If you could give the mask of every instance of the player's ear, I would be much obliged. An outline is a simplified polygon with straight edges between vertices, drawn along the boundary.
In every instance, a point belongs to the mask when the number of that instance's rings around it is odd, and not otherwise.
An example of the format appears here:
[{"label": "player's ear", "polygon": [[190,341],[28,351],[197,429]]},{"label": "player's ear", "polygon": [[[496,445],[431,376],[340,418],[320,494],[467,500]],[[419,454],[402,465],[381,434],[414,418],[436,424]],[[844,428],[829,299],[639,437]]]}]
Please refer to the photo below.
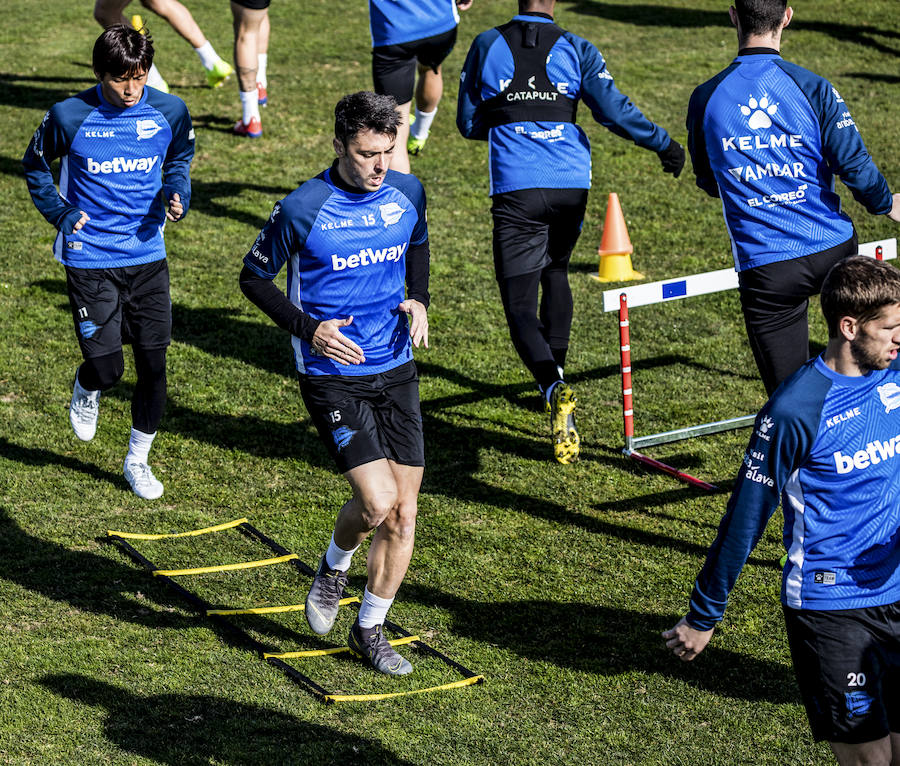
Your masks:
[{"label": "player's ear", "polygon": [[838,329],[839,335],[848,341],[853,341],[857,336],[859,330],[860,324],[856,318],[849,316],[842,316],[838,322]]},{"label": "player's ear", "polygon": [[342,158],[346,153],[346,148],[342,142],[336,137],[333,140],[333,144],[334,150],[338,158]]},{"label": "player's ear", "polygon": [[782,25],[782,29],[787,27],[792,19],[793,13],[793,9],[791,6],[787,6],[783,19]]}]

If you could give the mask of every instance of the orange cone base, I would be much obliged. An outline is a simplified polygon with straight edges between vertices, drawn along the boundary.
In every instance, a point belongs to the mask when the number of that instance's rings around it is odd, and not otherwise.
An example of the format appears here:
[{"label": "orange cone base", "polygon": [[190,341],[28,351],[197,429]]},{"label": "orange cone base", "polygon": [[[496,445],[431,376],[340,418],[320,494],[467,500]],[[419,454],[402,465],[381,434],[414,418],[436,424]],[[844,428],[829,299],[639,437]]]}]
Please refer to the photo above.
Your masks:
[{"label": "orange cone base", "polygon": [[599,270],[597,274],[592,274],[591,277],[602,283],[632,281],[644,279],[644,274],[633,270],[630,254],[626,253],[603,255],[600,259]]}]

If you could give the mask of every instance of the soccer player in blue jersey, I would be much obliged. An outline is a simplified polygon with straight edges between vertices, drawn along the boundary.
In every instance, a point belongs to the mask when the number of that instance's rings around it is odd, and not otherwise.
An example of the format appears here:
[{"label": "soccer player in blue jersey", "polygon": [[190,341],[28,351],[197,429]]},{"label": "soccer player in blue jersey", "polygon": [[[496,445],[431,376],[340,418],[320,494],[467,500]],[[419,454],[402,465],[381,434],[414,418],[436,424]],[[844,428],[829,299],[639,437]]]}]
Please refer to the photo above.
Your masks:
[{"label": "soccer player in blue jersey", "polygon": [[[473,0],[369,0],[370,26],[373,47],[372,62],[374,89],[376,93],[390,95],[397,101],[401,117],[392,169],[402,172],[410,172],[409,154],[418,155],[424,148],[443,93],[441,65],[455,45],[459,20],[458,10],[467,10]],[[410,121],[410,110],[414,94],[416,103],[414,119]]]},{"label": "soccer player in blue jersey", "polygon": [[693,590],[688,613],[675,627],[663,633],[667,646],[684,661],[693,660],[708,643],[725,610],[730,590],[780,501],[784,515],[783,540],[788,553],[783,572],[781,593],[793,665],[815,739],[829,741],[841,765],[900,763],[900,543],[900,273],[892,265],[854,254],[834,265],[824,281],[820,297],[830,336],[826,350],[786,380],[760,411],[727,509]]},{"label": "soccer player in blue jersey", "polygon": [[[163,231],[166,221],[178,221],[188,212],[191,192],[189,170],[194,151],[194,132],[186,105],[178,98],[144,86],[153,57],[152,40],[126,25],[111,26],[98,37],[93,50],[93,67],[100,84],[52,106],[37,129],[23,159],[27,185],[37,209],[58,230],[53,253],[65,267],[69,297],[77,335],[84,360],[76,374],[70,406],[70,422],[78,439],[91,440],[96,430],[100,394],[117,383],[124,370],[123,343],[131,343],[137,375],[131,407],[133,425],[123,473],[137,496],[152,500],[162,495],[163,487],[150,470],[147,458],[166,404],[166,351],[171,335],[171,302]],[[60,190],[54,185],[51,162],[60,158]]]},{"label": "soccer player in blue jersey", "polygon": [[597,121],[612,132],[658,154],[664,171],[678,177],[684,163],[684,149],[662,128],[647,119],[616,86],[602,55],[593,44],[553,24],[554,0],[518,0],[519,14],[505,25],[481,33],[472,44],[462,71],[458,102],[457,125],[464,138],[488,141],[493,225],[493,245],[495,272],[513,345],[536,382],[550,410],[555,457],[561,464],[575,461],[581,445],[574,418],[576,396],[563,377],[573,313],[573,300],[568,278],[569,259],[581,230],[591,179],[590,141],[575,121],[577,102],[582,101]]},{"label": "soccer player in blue jersey", "polygon": [[[404,675],[413,667],[390,646],[382,631],[384,619],[408,568],[413,548],[418,494],[424,470],[424,449],[416,370],[411,346],[428,345],[429,251],[424,189],[415,177],[390,170],[400,119],[394,98],[361,91],[343,98],[335,108],[334,164],[278,203],[245,260],[239,281],[243,292],[277,324],[291,333],[302,398],[323,442],[353,490],[351,499],[339,510],[330,545],[322,557],[306,603],[306,617],[313,632],[324,636],[333,626],[354,550],[374,531],[368,555],[368,580],[359,614],[349,634],[349,648],[383,674]],[[284,265],[288,265],[287,297],[271,282]]]},{"label": "soccer player in blue jersey", "polygon": [[794,13],[784,0],[737,0],[729,12],[738,36],[739,54],[727,68],[696,89],[691,97],[687,120],[689,148],[698,186],[711,196],[720,197],[739,279],[739,292],[749,341],[768,394],[809,358],[807,309],[809,297],[816,294],[833,263],[857,251],[856,232],[833,187],[837,174],[870,213],[900,221],[900,194],[892,195],[885,180],[870,157],[845,102],[830,82],[780,57],[781,38]]}]

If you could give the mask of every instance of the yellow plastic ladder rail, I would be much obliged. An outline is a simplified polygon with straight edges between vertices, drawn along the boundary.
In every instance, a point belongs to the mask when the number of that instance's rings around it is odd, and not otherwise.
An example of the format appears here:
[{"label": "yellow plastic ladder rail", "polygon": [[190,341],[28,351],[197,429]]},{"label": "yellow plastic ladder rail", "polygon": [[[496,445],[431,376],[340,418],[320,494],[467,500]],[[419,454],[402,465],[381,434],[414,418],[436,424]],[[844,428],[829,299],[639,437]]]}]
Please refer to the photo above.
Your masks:
[{"label": "yellow plastic ladder rail", "polygon": [[390,698],[458,688],[480,683],[484,680],[484,676],[477,675],[471,677],[435,686],[407,691],[378,694],[346,695],[335,695],[329,694],[324,696],[324,702],[361,702],[378,701]]},{"label": "yellow plastic ladder rail", "polygon": [[[233,615],[256,614],[271,614],[305,610],[305,604],[235,609],[214,609],[205,611],[207,616],[216,615]],[[342,606],[353,603],[361,603],[359,598],[355,597],[347,597],[339,600],[338,605]]]},{"label": "yellow plastic ladder rail", "polygon": [[[351,651],[348,646],[319,650],[307,650],[279,653],[263,653],[263,659],[273,658],[278,659],[288,659],[314,657],[338,654]],[[407,636],[401,638],[388,641],[391,646],[399,646],[422,640],[419,636]]]},{"label": "yellow plastic ladder rail", "polygon": [[195,568],[183,569],[161,570],[159,569],[151,571],[153,576],[177,576],[202,574],[216,572],[231,571],[254,568],[282,563],[299,558],[298,554],[290,554],[282,556],[260,560]]},{"label": "yellow plastic ladder rail", "polygon": [[153,534],[133,533],[109,530],[107,532],[107,536],[116,536],[125,539],[148,540],[156,540],[170,538],[177,538],[195,536],[221,531],[233,528],[248,522],[248,518],[242,518],[214,526],[177,533]]}]

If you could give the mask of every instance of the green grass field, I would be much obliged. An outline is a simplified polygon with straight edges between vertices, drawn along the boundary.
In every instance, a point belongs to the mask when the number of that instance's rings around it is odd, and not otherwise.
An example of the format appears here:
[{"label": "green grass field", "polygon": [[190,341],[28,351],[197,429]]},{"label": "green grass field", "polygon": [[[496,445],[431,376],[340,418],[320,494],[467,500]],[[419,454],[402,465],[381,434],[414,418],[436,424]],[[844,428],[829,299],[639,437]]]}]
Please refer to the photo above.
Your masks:
[{"label": "green grass field", "polygon": [[[822,764],[831,755],[810,736],[789,661],[778,599],[780,528],[774,520],[738,583],[725,621],[704,656],[686,666],[666,654],[659,633],[679,618],[727,497],[709,495],[630,463],[623,456],[616,318],[602,313],[599,285],[592,279],[608,192],[619,193],[635,249],[633,264],[651,280],[728,267],[731,255],[718,204],[695,188],[689,167],[678,181],[662,174],[656,157],[615,137],[580,114],[594,145],[593,193],[571,272],[577,310],[567,374],[577,391],[584,459],[568,468],[552,462],[548,429],[530,381],[509,342],[493,276],[485,146],[461,140],[454,127],[456,77],[473,35],[512,16],[514,2],[479,0],[463,17],[458,45],[445,65],[445,98],[425,153],[412,165],[428,191],[432,253],[431,349],[419,353],[428,459],[413,563],[391,617],[487,679],[482,686],[367,704],[323,705],[228,637],[101,539],[107,529],[159,532],[208,526],[242,516],[312,564],[327,543],[335,511],[348,495],[306,417],[291,370],[288,338],[243,298],[236,285],[241,261],[276,201],[331,162],[332,108],[340,95],[370,86],[368,22],[362,0],[273,2],[269,99],[262,141],[249,142],[228,134],[239,114],[236,87],[209,91],[197,58],[167,25],[143,11],[156,40],[159,69],[192,111],[197,131],[192,213],[167,231],[174,309],[167,412],[151,458],[167,490],[161,501],[144,503],[129,492],[122,475],[134,371],[102,399],[98,437],[82,444],[70,432],[66,411],[79,355],[67,303],[64,272],[49,252],[54,233],[30,204],[18,161],[47,107],[91,84],[90,51],[98,32],[89,3],[28,0],[6,15],[0,37],[0,318],[0,764]],[[734,293],[632,311],[637,430],[646,433],[752,412],[764,402]],[[561,1],[557,20],[601,47],[621,90],[681,141],[689,93],[731,60],[736,48],[723,0],[660,0],[650,3]],[[895,130],[900,118],[900,18],[890,0],[798,1],[784,55],[828,77],[842,93],[888,183],[900,182]],[[238,606],[303,600],[307,583],[285,565],[249,573],[203,575],[190,584],[212,601]],[[418,671],[395,685],[344,659],[298,660],[298,668],[336,691],[367,693],[434,685],[456,677],[433,661],[407,651]],[[655,456],[728,489],[742,454],[746,430],[648,450]],[[140,543],[140,550],[164,567],[226,563],[270,555],[233,531],[194,540]],[[291,650],[342,643],[351,613],[346,611],[336,632],[323,641],[312,636],[299,614],[251,619],[253,634]],[[192,0],[194,15],[223,56],[231,46],[230,16],[223,2]],[[874,219],[844,193],[862,242],[896,235],[889,221]],[[364,557],[358,555],[350,585],[361,591]],[[825,330],[816,318],[812,339],[821,347]]]}]

